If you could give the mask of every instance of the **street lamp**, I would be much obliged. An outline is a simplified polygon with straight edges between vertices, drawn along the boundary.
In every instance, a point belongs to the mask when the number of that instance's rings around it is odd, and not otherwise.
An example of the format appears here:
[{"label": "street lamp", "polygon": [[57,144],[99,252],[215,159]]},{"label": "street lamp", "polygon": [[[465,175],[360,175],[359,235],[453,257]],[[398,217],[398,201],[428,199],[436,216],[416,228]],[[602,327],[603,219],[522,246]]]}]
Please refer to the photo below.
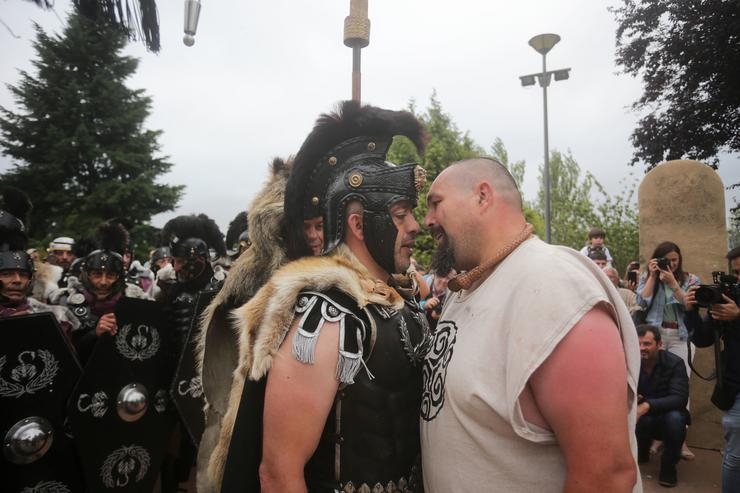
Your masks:
[{"label": "street lamp", "polygon": [[552,71],[547,71],[546,66],[546,54],[562,39],[556,34],[547,33],[534,36],[529,41],[529,45],[542,55],[542,72],[520,76],[522,86],[530,86],[534,85],[536,80],[543,89],[544,123],[544,170],[545,192],[545,216],[546,242],[551,243],[551,208],[550,185],[549,158],[548,125],[547,90],[552,77],[556,81],[565,80],[569,78],[570,68],[560,69]]}]

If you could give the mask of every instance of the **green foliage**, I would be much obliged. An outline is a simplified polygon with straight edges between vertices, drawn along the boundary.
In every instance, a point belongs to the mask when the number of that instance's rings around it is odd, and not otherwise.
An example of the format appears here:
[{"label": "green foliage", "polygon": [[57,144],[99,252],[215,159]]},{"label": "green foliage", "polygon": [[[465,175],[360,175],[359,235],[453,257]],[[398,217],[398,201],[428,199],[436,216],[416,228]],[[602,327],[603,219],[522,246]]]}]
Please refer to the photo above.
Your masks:
[{"label": "green foliage", "polygon": [[[415,162],[424,167],[427,172],[427,185],[419,197],[419,203],[414,212],[418,222],[423,226],[423,220],[428,210],[426,203],[426,197],[430,184],[442,170],[454,162],[468,158],[486,155],[485,151],[470,138],[467,132],[463,133],[458,129],[451,116],[444,111],[435,91],[430,98],[429,108],[423,113],[418,113],[413,102],[409,104],[409,110],[417,116],[425,125],[429,138],[423,160],[419,156],[411,142],[405,138],[396,138],[388,153],[388,160],[395,163],[406,163]],[[422,266],[428,266],[431,255],[434,248],[434,243],[429,232],[422,228],[421,234],[417,238],[413,256]]]},{"label": "green foliage", "polygon": [[[589,228],[596,225],[596,218],[590,196],[594,180],[589,172],[582,178],[580,167],[569,151],[565,156],[558,151],[552,151],[550,160],[551,206],[551,240],[553,244],[565,245],[579,250],[584,244]],[[536,208],[544,218],[544,171],[541,165],[539,180],[540,186],[537,197]]]},{"label": "green foliage", "polygon": [[[614,258],[614,266],[623,271],[629,261],[636,259],[638,255],[638,218],[634,199],[635,183],[615,196],[610,196],[596,179],[589,173],[582,175],[580,166],[570,153],[563,154],[553,150],[550,165],[552,193],[552,242],[580,249],[586,242],[588,230],[597,225],[607,230],[607,243]],[[526,170],[526,163],[522,160],[512,162],[502,140],[497,137],[487,153],[466,134],[458,129],[451,116],[444,111],[434,93],[426,112],[419,114],[412,102],[409,107],[425,124],[430,138],[424,158],[420,159],[411,142],[405,138],[396,138],[388,154],[388,160],[397,163],[419,162],[428,172],[427,186],[421,194],[415,215],[421,225],[427,212],[426,195],[431,182],[444,168],[457,161],[472,157],[490,157],[497,160],[509,170],[518,186],[521,190]],[[540,166],[540,189],[535,202],[523,200],[524,216],[533,225],[537,234],[544,239],[544,193],[542,171]],[[414,257],[422,266],[427,266],[435,245],[428,231],[423,230],[417,238]]]},{"label": "green foliage", "polygon": [[[564,155],[557,151],[552,151],[550,162],[551,192],[551,243],[565,245],[575,249],[581,249],[587,242],[588,230],[593,227],[602,227],[606,232],[606,239],[605,243],[614,259],[613,265],[622,273],[629,262],[638,258],[639,250],[639,228],[638,215],[634,198],[636,183],[625,184],[621,193],[615,196],[610,196],[599,182],[588,171],[582,178],[580,166],[569,152]],[[540,186],[537,199],[537,209],[544,217],[544,182],[543,169],[541,165],[539,178]]]},{"label": "green foliage", "polygon": [[626,180],[622,181],[622,189],[619,194],[611,196],[606,192],[598,181],[593,181],[599,192],[599,200],[596,205],[596,211],[597,221],[595,225],[604,229],[607,234],[605,241],[614,260],[612,265],[623,275],[629,262],[639,259],[639,216],[635,203],[635,193],[637,186],[637,179]]},{"label": "green foliage", "polygon": [[[509,160],[509,156],[504,144],[500,138],[496,138],[491,148],[491,157],[499,162],[507,168],[511,174],[519,190],[521,191],[523,184],[526,167],[525,161],[521,160],[511,163]],[[523,203],[523,209],[526,221],[533,225],[535,233],[541,237],[545,237],[545,225],[544,216],[538,211],[534,205],[522,197]]]},{"label": "green foliage", "polygon": [[79,237],[91,235],[99,222],[120,216],[135,226],[145,225],[152,215],[174,209],[185,187],[159,184],[155,181],[173,166],[163,157],[158,157],[161,131],[145,130],[144,123],[150,112],[151,100],[143,91],[129,89],[124,83],[136,70],[139,61],[121,54],[127,39],[121,30],[94,23],[76,14],[71,14],[62,36],[49,36],[36,25],[34,75],[21,71],[19,84],[8,86],[21,110],[16,112],[0,107],[0,142],[4,153],[15,160],[12,168],[0,178],[0,186],[15,186],[27,192],[35,203],[29,224],[33,242],[48,241],[52,236],[65,235]]},{"label": "green foliage", "polygon": [[643,114],[631,137],[635,149],[632,164],[642,161],[651,168],[665,160],[687,158],[715,161],[717,154],[723,151],[740,152],[740,49],[740,9],[736,0],[622,0],[620,7],[612,9],[618,23],[616,60],[628,74],[642,77],[644,85],[643,95],[633,104],[633,108]]}]

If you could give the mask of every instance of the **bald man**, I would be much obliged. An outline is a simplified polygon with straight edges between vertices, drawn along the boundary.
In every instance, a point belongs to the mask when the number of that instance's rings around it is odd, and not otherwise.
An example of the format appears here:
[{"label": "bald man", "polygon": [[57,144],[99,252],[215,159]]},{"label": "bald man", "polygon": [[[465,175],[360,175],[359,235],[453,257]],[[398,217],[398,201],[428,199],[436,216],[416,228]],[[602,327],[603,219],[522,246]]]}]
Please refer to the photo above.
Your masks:
[{"label": "bald man", "polygon": [[636,394],[640,363],[638,342],[632,320],[616,289],[594,263],[571,248],[551,246],[532,236],[523,214],[521,196],[512,177],[500,163],[486,158],[457,162],[442,172],[432,184],[427,198],[429,209],[425,221],[437,244],[437,261],[446,261],[457,270],[468,272],[450,281],[449,287],[459,290],[447,300],[425,363],[421,419],[424,484],[426,493],[459,492],[619,492],[642,491],[636,464]]}]

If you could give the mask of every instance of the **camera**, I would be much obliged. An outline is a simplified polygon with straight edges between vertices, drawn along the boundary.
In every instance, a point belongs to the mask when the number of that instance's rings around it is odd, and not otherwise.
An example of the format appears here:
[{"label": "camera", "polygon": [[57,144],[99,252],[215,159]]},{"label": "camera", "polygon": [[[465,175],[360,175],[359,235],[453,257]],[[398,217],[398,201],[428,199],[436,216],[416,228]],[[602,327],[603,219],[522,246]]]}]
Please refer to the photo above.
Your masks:
[{"label": "camera", "polygon": [[433,312],[439,315],[442,312],[443,306],[442,302],[440,302],[433,308]]},{"label": "camera", "polygon": [[657,259],[657,265],[660,270],[662,270],[666,271],[670,270],[670,260],[664,257],[662,257]]},{"label": "camera", "polygon": [[722,304],[726,302],[723,298],[723,294],[734,300],[736,291],[738,286],[738,280],[734,275],[730,275],[720,271],[712,272],[713,284],[709,285],[700,285],[695,294],[695,298],[698,306],[706,308],[714,304]]}]

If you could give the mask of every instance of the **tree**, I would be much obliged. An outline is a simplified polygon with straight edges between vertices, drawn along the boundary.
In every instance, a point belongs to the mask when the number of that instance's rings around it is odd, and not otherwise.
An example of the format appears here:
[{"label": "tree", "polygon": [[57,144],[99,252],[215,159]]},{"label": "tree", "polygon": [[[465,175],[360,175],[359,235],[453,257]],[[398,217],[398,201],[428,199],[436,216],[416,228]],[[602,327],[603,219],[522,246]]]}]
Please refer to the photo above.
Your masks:
[{"label": "tree", "polygon": [[[426,195],[433,180],[444,168],[457,161],[468,158],[486,155],[485,151],[470,138],[467,132],[463,133],[458,129],[451,116],[444,111],[438,99],[435,91],[430,98],[429,106],[424,113],[418,114],[413,100],[409,105],[408,110],[415,114],[424,124],[429,136],[424,156],[422,160],[411,142],[403,137],[396,137],[388,153],[388,158],[391,162],[400,163],[418,162],[427,172],[427,184],[425,188],[419,195],[419,203],[415,211],[415,216],[418,222],[423,225],[423,219],[428,210],[426,203]],[[429,232],[423,229],[417,238],[413,256],[421,265],[428,265],[434,246],[434,242]]]},{"label": "tree", "polygon": [[623,273],[630,262],[639,259],[639,215],[635,203],[636,179],[631,182],[627,179],[622,182],[622,192],[612,197],[605,191],[600,183],[594,179],[594,184],[600,193],[600,197],[595,208],[597,219],[596,225],[605,230],[607,234],[605,242],[613,257],[613,266],[617,268],[619,272]]},{"label": "tree", "polygon": [[[594,181],[593,176],[587,172],[582,179],[580,166],[569,152],[564,155],[555,149],[551,154],[550,162],[551,236],[552,243],[579,249],[584,245],[589,228],[598,225],[591,197],[591,191]],[[536,204],[537,209],[544,217],[544,178],[543,167],[540,165],[539,188]]]},{"label": "tree", "polygon": [[[491,157],[499,162],[507,168],[511,174],[519,190],[522,190],[526,168],[526,164],[524,160],[520,160],[510,164],[508,152],[503,142],[500,138],[496,138],[491,148]],[[539,237],[544,237],[545,229],[544,217],[540,212],[536,210],[536,207],[522,196],[525,219],[534,226],[534,231]]]},{"label": "tree", "polygon": [[[611,196],[591,173],[587,173],[582,178],[580,165],[569,152],[564,155],[557,151],[552,151],[550,162],[551,192],[551,211],[552,243],[564,245],[576,249],[581,249],[587,240],[588,230],[593,227],[601,227],[607,232],[606,243],[614,259],[613,265],[621,272],[625,269],[629,262],[638,258],[639,250],[639,227],[638,214],[634,198],[636,183],[623,183],[623,190],[619,195]],[[540,186],[536,205],[539,212],[543,215],[544,207],[544,180],[542,167],[540,167]]]},{"label": "tree", "polygon": [[740,9],[736,0],[622,0],[622,7],[612,9],[619,24],[617,31],[617,61],[629,75],[642,76],[644,83],[644,94],[632,105],[635,110],[646,113],[640,120],[631,137],[635,150],[631,164],[643,161],[650,169],[662,161],[687,157],[716,164],[720,152],[740,152],[740,41]]},{"label": "tree", "polygon": [[[425,125],[429,138],[423,159],[419,156],[411,142],[402,136],[396,138],[388,153],[389,160],[396,163],[418,162],[427,172],[427,186],[419,195],[419,202],[414,214],[421,225],[427,212],[426,195],[432,182],[441,171],[454,162],[475,157],[490,157],[500,162],[511,172],[520,190],[525,172],[525,161],[510,162],[507,151],[501,139],[497,138],[488,153],[470,137],[468,133],[459,130],[453,119],[443,108],[434,91],[430,99],[429,108],[423,113],[418,113],[414,101],[410,103],[408,109],[418,117]],[[423,265],[428,265],[435,245],[428,231],[423,230],[417,238],[414,254],[415,259]],[[534,225],[536,233],[542,235],[544,231],[544,220],[529,202],[524,201],[525,219]]]},{"label": "tree", "polygon": [[21,70],[19,85],[8,85],[21,111],[15,112],[0,106],[0,142],[6,154],[14,159],[13,167],[0,178],[0,186],[14,186],[28,192],[34,203],[29,229],[33,240],[40,242],[61,234],[81,237],[91,235],[98,223],[113,217],[124,217],[135,226],[147,223],[152,215],[175,209],[184,187],[156,183],[156,179],[169,170],[172,164],[158,154],[161,131],[146,130],[143,125],[150,111],[151,99],[141,90],[130,90],[124,83],[137,69],[138,60],[120,54],[126,43],[126,35],[119,29],[91,21],[77,14],[71,14],[62,36],[49,36],[37,25],[34,46],[38,58],[33,61],[36,76]]}]

